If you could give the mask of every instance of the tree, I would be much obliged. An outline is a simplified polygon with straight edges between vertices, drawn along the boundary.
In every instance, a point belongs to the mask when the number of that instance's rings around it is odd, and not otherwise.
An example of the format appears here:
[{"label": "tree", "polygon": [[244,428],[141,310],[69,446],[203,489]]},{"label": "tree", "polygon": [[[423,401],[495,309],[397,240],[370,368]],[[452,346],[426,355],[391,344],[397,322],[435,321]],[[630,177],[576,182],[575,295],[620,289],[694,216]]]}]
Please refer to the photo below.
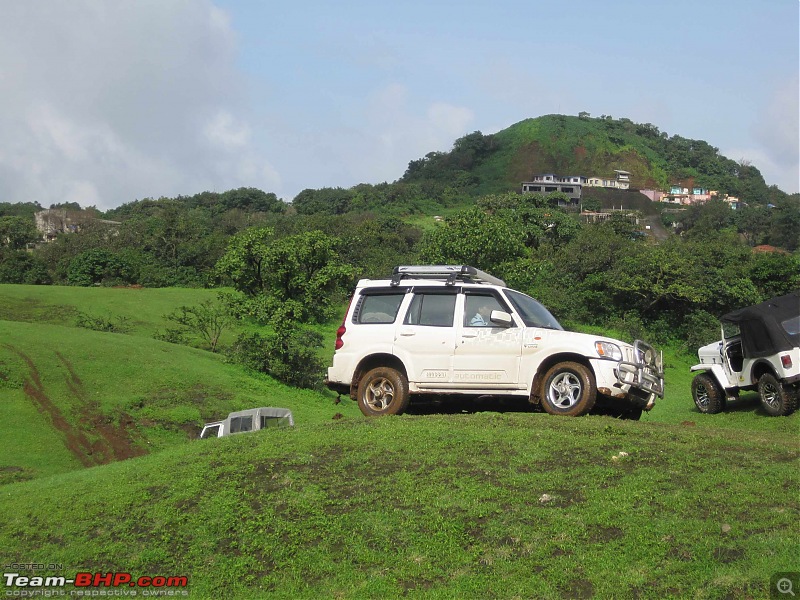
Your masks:
[{"label": "tree", "polygon": [[266,257],[270,246],[274,240],[274,230],[270,228],[252,228],[243,231],[229,239],[227,250],[217,263],[215,269],[218,276],[224,279],[229,279],[237,290],[249,296],[254,296],[266,291],[266,282],[264,270]]},{"label": "tree", "polygon": [[461,211],[448,218],[443,225],[425,234],[421,243],[420,254],[423,260],[441,264],[468,264],[487,271],[499,272],[502,264],[526,256],[525,235],[523,227],[519,221],[510,219],[505,215],[490,214],[478,208],[469,208]]},{"label": "tree", "polygon": [[792,251],[797,250],[800,245],[800,211],[800,195],[794,194],[778,202],[773,209],[774,213],[772,221],[773,225],[768,238],[770,244]]},{"label": "tree", "polygon": [[321,322],[331,317],[336,310],[335,306],[343,297],[355,277],[355,269],[341,260],[338,248],[341,241],[320,231],[309,231],[274,240],[270,228],[243,231],[232,239],[227,251],[217,264],[217,272],[225,275],[231,279],[236,289],[248,297],[251,314],[263,322],[277,317],[304,322]]},{"label": "tree", "polygon": [[0,247],[5,247],[13,250],[24,249],[28,243],[33,243],[41,238],[32,220],[18,216],[2,216],[0,219]]},{"label": "tree", "polygon": [[324,372],[325,366],[317,350],[322,346],[322,336],[317,332],[302,328],[291,322],[280,321],[273,324],[274,332],[265,334],[255,333],[245,333],[240,335],[228,352],[229,356],[236,362],[258,371],[266,373],[281,382],[300,388],[320,388]]},{"label": "tree", "polygon": [[742,234],[750,246],[757,246],[765,243],[772,227],[772,215],[771,210],[763,206],[750,206],[748,205],[733,212],[733,220],[740,234]]},{"label": "tree", "polygon": [[125,258],[107,250],[97,248],[83,252],[71,260],[67,272],[68,280],[71,285],[84,286],[120,283],[133,283],[136,279],[135,268]]},{"label": "tree", "polygon": [[308,215],[318,213],[333,215],[343,214],[349,210],[350,203],[354,195],[352,191],[337,187],[338,188],[306,189],[300,192],[292,201],[292,206],[297,210],[298,214]]},{"label": "tree", "polygon": [[21,250],[12,250],[0,247],[0,283],[31,284],[50,284],[52,281],[44,263],[37,257],[31,253]]},{"label": "tree", "polygon": [[197,335],[207,343],[211,352],[216,352],[221,335],[231,324],[232,318],[226,306],[220,303],[208,300],[194,306],[182,306],[164,317],[168,320],[174,322],[183,328],[184,332]]}]

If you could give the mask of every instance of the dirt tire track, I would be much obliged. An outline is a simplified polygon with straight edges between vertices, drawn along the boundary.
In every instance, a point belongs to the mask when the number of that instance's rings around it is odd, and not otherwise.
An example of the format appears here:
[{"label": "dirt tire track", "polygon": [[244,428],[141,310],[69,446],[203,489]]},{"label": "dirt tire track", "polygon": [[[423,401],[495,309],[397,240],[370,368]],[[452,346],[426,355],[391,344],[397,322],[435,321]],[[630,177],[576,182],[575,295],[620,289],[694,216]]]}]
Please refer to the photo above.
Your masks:
[{"label": "dirt tire track", "polygon": [[143,448],[136,446],[133,442],[130,428],[135,422],[127,413],[121,412],[119,416],[119,425],[115,425],[110,417],[103,414],[98,401],[92,400],[70,362],[60,352],[56,351],[56,355],[68,371],[70,376],[66,380],[67,385],[75,398],[81,402],[80,419],[85,428],[96,431],[106,443],[104,444],[99,440],[95,444],[96,450],[105,454],[107,458],[106,462],[125,459],[143,455],[147,453]]},{"label": "dirt tire track", "polygon": [[[134,421],[124,412],[120,418],[120,426],[115,426],[100,410],[99,404],[95,401],[91,401],[80,379],[69,362],[57,351],[56,355],[69,372],[66,382],[68,389],[79,403],[80,411],[80,426],[73,425],[47,394],[39,372],[34,362],[27,354],[10,344],[3,344],[4,347],[21,358],[28,365],[29,373],[23,383],[23,391],[40,413],[47,417],[55,429],[63,434],[66,448],[83,466],[88,467],[146,454],[146,450],[133,445],[129,430]],[[92,442],[86,434],[99,434],[100,438]]]}]

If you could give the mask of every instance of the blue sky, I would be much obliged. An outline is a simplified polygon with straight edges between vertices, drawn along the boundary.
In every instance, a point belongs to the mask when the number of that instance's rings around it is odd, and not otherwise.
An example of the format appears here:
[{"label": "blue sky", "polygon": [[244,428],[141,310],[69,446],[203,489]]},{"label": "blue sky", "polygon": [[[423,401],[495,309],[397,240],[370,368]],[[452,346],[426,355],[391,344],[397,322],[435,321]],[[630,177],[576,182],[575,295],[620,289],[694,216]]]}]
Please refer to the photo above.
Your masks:
[{"label": "blue sky", "polygon": [[800,10],[797,0],[565,1],[341,1],[336,3],[302,0],[287,3],[234,0],[53,0],[49,2],[6,0],[0,4],[0,201],[77,202],[106,209],[137,199],[254,186],[290,201],[302,189],[395,181],[412,161],[431,151],[448,151],[456,138],[476,130],[491,134],[526,118],[555,113],[575,115],[582,111],[652,123],[669,134],[708,141],[730,159],[751,161],[768,181],[788,192],[798,192],[798,94]]}]

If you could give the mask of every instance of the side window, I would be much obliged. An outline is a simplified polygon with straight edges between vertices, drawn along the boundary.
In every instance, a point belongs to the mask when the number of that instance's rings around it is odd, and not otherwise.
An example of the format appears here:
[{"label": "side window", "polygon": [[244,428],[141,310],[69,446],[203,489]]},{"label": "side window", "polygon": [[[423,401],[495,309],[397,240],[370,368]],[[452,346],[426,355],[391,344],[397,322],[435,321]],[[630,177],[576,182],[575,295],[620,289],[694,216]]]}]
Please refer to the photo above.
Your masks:
[{"label": "side window", "polygon": [[502,305],[493,295],[475,294],[468,294],[465,299],[464,326],[469,327],[492,327],[490,317],[492,310],[498,310],[507,311],[507,308]]},{"label": "side window", "polygon": [[261,429],[288,426],[289,424],[289,418],[282,416],[279,417],[275,416],[270,416],[260,415],[260,423]]},{"label": "side window", "polygon": [[446,327],[452,327],[454,322],[454,318],[456,294],[444,294],[422,293],[414,296],[405,319],[405,324],[414,325]]},{"label": "side window", "polygon": [[389,294],[363,295],[353,315],[353,322],[367,324],[389,324],[395,321],[400,306],[406,292]]},{"label": "side window", "polygon": [[215,438],[219,436],[220,425],[213,425],[215,426],[210,426],[203,429],[201,433],[201,439],[211,438]]},{"label": "side window", "polygon": [[230,432],[232,433],[247,432],[252,431],[252,414],[247,416],[233,417],[231,420]]}]

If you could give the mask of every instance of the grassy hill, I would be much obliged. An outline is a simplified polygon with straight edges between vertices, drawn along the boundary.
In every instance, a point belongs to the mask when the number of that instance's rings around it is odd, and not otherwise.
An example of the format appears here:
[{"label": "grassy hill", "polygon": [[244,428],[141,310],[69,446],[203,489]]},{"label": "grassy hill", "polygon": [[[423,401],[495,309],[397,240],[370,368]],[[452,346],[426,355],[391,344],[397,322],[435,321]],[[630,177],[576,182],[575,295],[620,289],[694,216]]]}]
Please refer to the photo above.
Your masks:
[{"label": "grassy hill", "polygon": [[[35,573],[72,577],[76,571],[128,572],[135,576],[187,576],[192,598],[384,598],[391,597],[460,598],[663,597],[732,598],[767,597],[772,574],[799,569],[800,413],[787,418],[766,418],[752,394],[721,415],[702,415],[694,409],[689,392],[691,358],[666,350],[666,397],[638,423],[601,417],[557,418],[532,411],[526,404],[477,402],[418,407],[398,418],[364,419],[350,399],[336,405],[332,394],[296,390],[247,372],[206,351],[160,342],[149,337],[165,312],[208,296],[204,290],[141,290],[0,286],[0,544],[9,559],[61,564],[64,570]],[[195,440],[199,425],[236,409],[262,405],[284,406],[294,411],[297,427],[211,440]],[[102,333],[69,326],[71,309],[90,313],[125,314],[138,321],[129,334]]]},{"label": "grassy hill", "polygon": [[[204,422],[220,419],[232,411],[259,406],[290,407],[298,424],[331,419],[336,414],[360,415],[354,405],[333,405],[333,396],[287,387],[265,376],[244,371],[241,367],[226,363],[221,355],[151,339],[163,323],[161,316],[182,304],[193,304],[211,294],[201,290],[145,290],[42,287],[0,285],[1,316],[14,316],[27,320],[43,319],[46,323],[0,320],[0,451],[0,482],[35,478],[146,454],[184,443],[195,437]],[[104,333],[71,326],[78,309],[92,314],[130,317],[130,334]]]},{"label": "grassy hill", "polygon": [[798,438],[712,427],[614,421],[600,416],[566,420],[530,413],[482,413],[349,420],[190,443],[148,456],[58,476],[3,486],[0,543],[9,556],[35,557],[64,566],[65,571],[128,572],[138,576],[186,576],[192,598],[612,598],[766,598],[771,574],[796,569],[798,552]]},{"label": "grassy hill", "polygon": [[[709,143],[666,134],[650,123],[639,124],[625,118],[554,115],[547,115],[524,120],[489,136],[474,132],[456,140],[450,152],[430,153],[424,158],[411,162],[401,182],[437,183],[468,191],[474,196],[520,190],[521,182],[530,180],[534,174],[550,173],[613,178],[617,169],[631,172],[631,189],[668,189],[671,184],[680,182],[688,187],[699,186],[742,197],[746,202],[766,204],[772,193],[755,167],[743,165],[723,156]],[[615,202],[639,195],[634,191],[620,194]],[[587,198],[595,193],[586,189]]]}]

